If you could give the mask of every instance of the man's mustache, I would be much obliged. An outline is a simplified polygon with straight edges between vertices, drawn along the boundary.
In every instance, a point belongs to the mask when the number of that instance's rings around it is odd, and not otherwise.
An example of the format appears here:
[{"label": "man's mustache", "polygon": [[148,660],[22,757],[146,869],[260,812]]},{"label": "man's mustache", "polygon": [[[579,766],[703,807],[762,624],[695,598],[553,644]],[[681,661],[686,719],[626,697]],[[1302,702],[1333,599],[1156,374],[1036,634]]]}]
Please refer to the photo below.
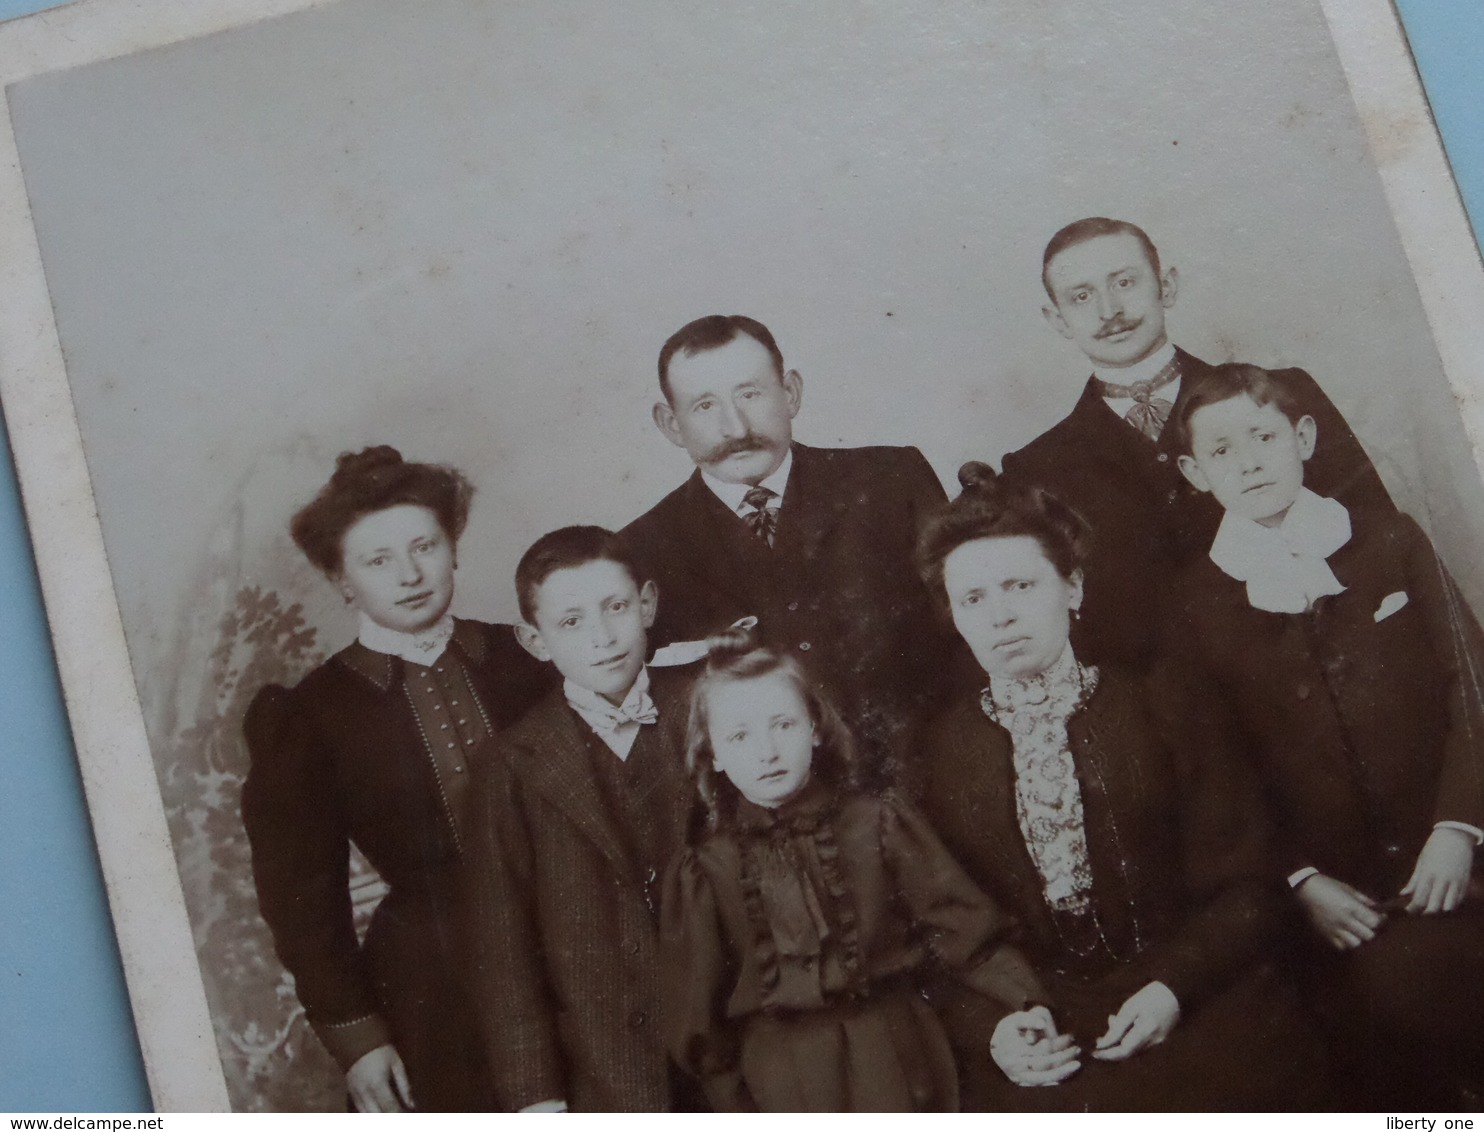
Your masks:
[{"label": "man's mustache", "polygon": [[765,439],[749,432],[743,436],[722,442],[706,453],[702,462],[708,464],[717,463],[736,455],[759,451],[771,451],[773,446]]},{"label": "man's mustache", "polygon": [[1093,336],[1099,340],[1135,329],[1142,324],[1142,320],[1130,321],[1120,318],[1104,324]]}]

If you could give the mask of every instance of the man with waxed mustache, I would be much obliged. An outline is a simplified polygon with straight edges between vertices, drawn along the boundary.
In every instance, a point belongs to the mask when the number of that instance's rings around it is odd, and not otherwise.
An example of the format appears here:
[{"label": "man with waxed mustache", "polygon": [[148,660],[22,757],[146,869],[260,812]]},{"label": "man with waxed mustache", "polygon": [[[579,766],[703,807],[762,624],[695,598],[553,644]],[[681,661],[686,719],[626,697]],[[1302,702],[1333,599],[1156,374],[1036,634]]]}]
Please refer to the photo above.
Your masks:
[{"label": "man with waxed mustache", "polygon": [[[1164,263],[1144,230],[1124,220],[1090,216],[1067,225],[1052,237],[1044,251],[1042,280],[1048,301],[1042,312],[1050,326],[1080,349],[1095,368],[1080,399],[1065,418],[1026,446],[1003,457],[1004,477],[1044,488],[1078,511],[1092,528],[1092,542],[1086,554],[1084,599],[1073,638],[1080,659],[1147,666],[1165,646],[1177,647],[1184,627],[1169,620],[1162,605],[1177,570],[1188,557],[1208,551],[1223,512],[1210,496],[1195,491],[1178,470],[1174,436],[1164,423],[1179,414],[1182,399],[1212,367],[1169,342],[1164,318],[1177,299],[1177,269]],[[1313,490],[1348,506],[1394,508],[1372,463],[1342,415],[1307,372],[1294,368],[1271,372],[1302,413],[1314,417],[1320,439],[1304,473]]]},{"label": "man with waxed mustache", "polygon": [[890,775],[906,734],[943,682],[936,674],[961,647],[936,616],[913,562],[920,520],[944,502],[943,486],[916,447],[814,448],[793,441],[792,423],[802,404],[803,378],[786,365],[769,328],[745,315],[710,315],[691,322],[672,335],[659,353],[658,372],[663,398],[652,409],[658,431],[689,455],[696,469],[684,483],[620,533],[659,591],[658,616],[651,635],[659,663],[695,656],[695,642],[744,618],[755,618],[763,641],[794,656],[827,688],[861,744],[868,768]]}]

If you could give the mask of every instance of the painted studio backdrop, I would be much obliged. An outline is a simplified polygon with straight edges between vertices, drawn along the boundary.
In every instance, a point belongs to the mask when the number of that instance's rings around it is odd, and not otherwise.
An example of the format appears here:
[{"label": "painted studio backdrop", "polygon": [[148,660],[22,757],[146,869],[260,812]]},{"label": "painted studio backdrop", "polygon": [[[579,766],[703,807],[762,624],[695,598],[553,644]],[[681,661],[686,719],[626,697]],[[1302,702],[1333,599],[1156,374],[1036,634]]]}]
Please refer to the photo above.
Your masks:
[{"label": "painted studio backdrop", "polygon": [[[343,1106],[342,1083],[307,1028],[257,915],[237,805],[246,762],[240,714],[264,681],[290,682],[352,637],[352,617],[289,543],[286,520],[328,476],[337,452],[379,442],[462,468],[481,489],[460,553],[459,614],[512,621],[514,561],[536,535],[570,521],[623,525],[689,474],[690,462],[649,424],[656,353],[668,333],[701,313],[748,313],[768,323],[806,384],[798,438],[822,445],[917,444],[948,483],[964,459],[997,460],[1066,414],[1087,378],[1087,362],[1041,320],[1040,249],[1070,219],[1097,213],[1141,222],[1182,277],[1171,337],[1199,357],[1308,368],[1349,418],[1399,502],[1428,526],[1476,608],[1484,607],[1484,496],[1322,16],[1315,0],[1247,0],[1232,6],[1148,0],[921,4],[762,4],[347,0],[176,46],[26,80],[12,91],[14,122],[119,600],[233,1100],[239,1110]],[[377,898],[375,878],[361,877],[364,906]]]}]

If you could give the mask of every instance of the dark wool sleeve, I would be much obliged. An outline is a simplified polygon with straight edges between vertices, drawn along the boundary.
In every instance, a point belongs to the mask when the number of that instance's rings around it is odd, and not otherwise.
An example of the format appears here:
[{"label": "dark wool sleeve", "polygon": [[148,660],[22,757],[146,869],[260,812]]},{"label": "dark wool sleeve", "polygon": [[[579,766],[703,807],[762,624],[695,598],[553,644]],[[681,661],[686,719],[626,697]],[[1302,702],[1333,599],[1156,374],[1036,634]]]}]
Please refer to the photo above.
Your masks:
[{"label": "dark wool sleeve", "polygon": [[1243,971],[1265,959],[1280,930],[1284,895],[1281,876],[1273,862],[1268,824],[1256,783],[1248,767],[1233,753],[1226,715],[1217,702],[1191,688],[1184,677],[1165,665],[1149,677],[1148,696],[1160,732],[1173,758],[1178,785],[1181,866],[1190,912],[1179,930],[1140,959],[1150,981],[1164,981],[1184,1007],[1193,1006],[1230,985]]},{"label": "dark wool sleeve", "polygon": [[543,1101],[568,1100],[565,1068],[556,1027],[556,1010],[547,986],[535,899],[534,864],[528,814],[511,760],[529,752],[509,751],[496,740],[480,761],[471,793],[467,838],[460,876],[461,919],[468,987],[474,1011],[495,1076],[495,1091],[506,1110],[517,1111]]},{"label": "dark wool sleeve", "polygon": [[279,958],[295,980],[297,994],[317,1035],[345,1070],[368,1051],[390,1042],[390,1030],[379,1014],[355,931],[348,885],[350,845],[334,783],[314,721],[295,693],[273,684],[259,692],[248,709],[243,727],[252,762],[242,794],[242,816],[251,847],[253,873],[260,910],[272,933]]},{"label": "dark wool sleeve", "polygon": [[1440,659],[1448,691],[1447,707],[1448,719],[1443,762],[1432,820],[1458,822],[1484,829],[1484,632],[1421,528],[1409,517],[1403,516],[1404,536],[1409,542],[1407,573],[1409,594],[1420,604],[1436,656]]},{"label": "dark wool sleeve", "polygon": [[737,1037],[726,1015],[727,1004],[737,976],[712,884],[694,850],[687,849],[673,860],[663,883],[660,925],[660,951],[663,1022],[667,1044],[677,1064],[702,1081],[709,1101],[716,1111],[756,1111],[740,1072]]},{"label": "dark wool sleeve", "polygon": [[887,868],[896,881],[898,893],[924,935],[936,959],[969,987],[995,1001],[1007,1013],[1051,1001],[1023,954],[1010,943],[1016,923],[970,880],[939,840],[924,818],[905,800],[889,792],[881,802],[881,846]]}]

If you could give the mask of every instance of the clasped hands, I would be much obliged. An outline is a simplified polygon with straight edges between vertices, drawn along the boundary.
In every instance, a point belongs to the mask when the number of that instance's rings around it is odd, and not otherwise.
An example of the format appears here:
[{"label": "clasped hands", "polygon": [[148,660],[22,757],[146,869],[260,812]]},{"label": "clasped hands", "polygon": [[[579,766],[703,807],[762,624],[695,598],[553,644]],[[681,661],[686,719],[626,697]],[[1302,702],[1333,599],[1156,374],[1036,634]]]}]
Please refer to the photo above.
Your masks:
[{"label": "clasped hands", "polygon": [[[1409,899],[1401,910],[1409,914],[1429,915],[1454,911],[1463,900],[1471,874],[1474,852],[1473,838],[1461,830],[1445,827],[1433,830],[1418,857],[1411,876],[1398,895]],[[1337,950],[1350,950],[1374,939],[1387,918],[1387,912],[1375,899],[1346,883],[1321,873],[1310,876],[1294,891],[1314,929]]]},{"label": "clasped hands", "polygon": [[[1075,1045],[1071,1035],[1059,1034],[1049,1008],[1039,1006],[1004,1017],[994,1031],[990,1049],[993,1060],[1013,1083],[1024,1086],[1047,1086],[1061,1083],[1080,1068],[1081,1049]],[[1091,1056],[1099,1061],[1120,1061],[1164,1041],[1177,1023],[1181,1009],[1175,996],[1163,982],[1154,981],[1132,994],[1109,1019],[1107,1031],[1096,1041]]]}]

